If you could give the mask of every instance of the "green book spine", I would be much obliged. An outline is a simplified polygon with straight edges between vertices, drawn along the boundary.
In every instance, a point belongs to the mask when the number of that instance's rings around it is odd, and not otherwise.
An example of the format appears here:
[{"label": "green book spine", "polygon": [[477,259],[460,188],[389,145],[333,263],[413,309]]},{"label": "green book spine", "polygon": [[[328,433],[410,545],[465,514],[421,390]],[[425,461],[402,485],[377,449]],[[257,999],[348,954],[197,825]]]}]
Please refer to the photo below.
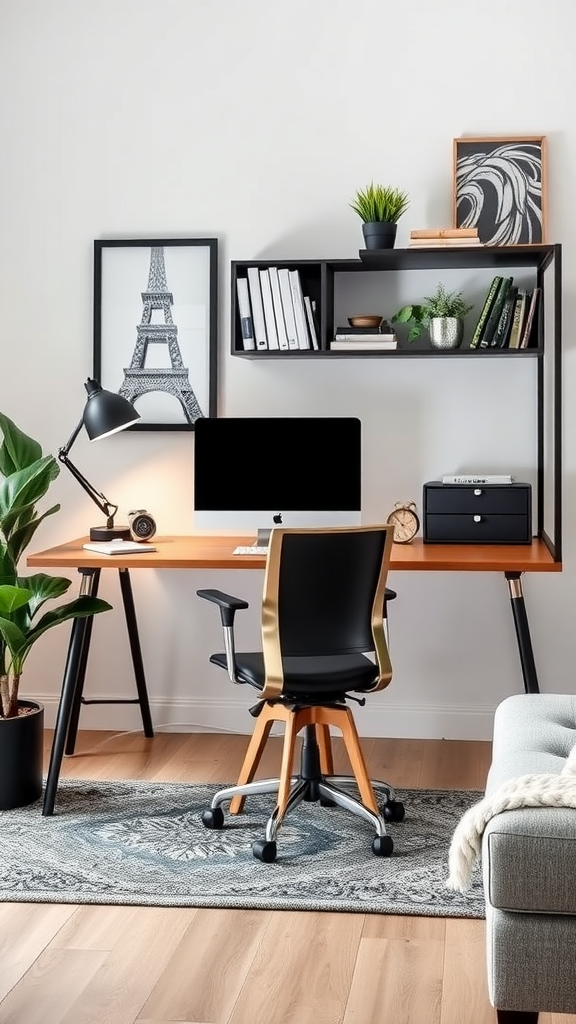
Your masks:
[{"label": "green book spine", "polygon": [[487,321],[480,340],[480,347],[485,348],[490,347],[500,318],[505,300],[513,283],[512,277],[503,278],[494,301]]},{"label": "green book spine", "polygon": [[480,342],[481,337],[492,307],[495,298],[502,281],[502,276],[495,276],[489,289],[470,343],[470,348],[477,348]]}]

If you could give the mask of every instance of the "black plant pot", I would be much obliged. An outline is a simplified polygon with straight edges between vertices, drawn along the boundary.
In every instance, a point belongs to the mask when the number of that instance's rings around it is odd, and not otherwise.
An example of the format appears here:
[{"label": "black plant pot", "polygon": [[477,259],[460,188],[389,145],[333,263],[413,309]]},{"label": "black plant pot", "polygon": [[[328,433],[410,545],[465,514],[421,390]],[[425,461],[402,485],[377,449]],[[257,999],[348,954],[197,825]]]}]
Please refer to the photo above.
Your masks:
[{"label": "black plant pot", "polygon": [[27,805],[40,798],[42,793],[43,745],[44,707],[34,701],[20,700],[20,706],[34,709],[31,713],[8,719],[0,719],[0,811]]},{"label": "black plant pot", "polygon": [[392,222],[371,222],[362,224],[362,229],[366,248],[371,250],[380,249],[389,249],[394,248],[397,230],[397,224]]}]

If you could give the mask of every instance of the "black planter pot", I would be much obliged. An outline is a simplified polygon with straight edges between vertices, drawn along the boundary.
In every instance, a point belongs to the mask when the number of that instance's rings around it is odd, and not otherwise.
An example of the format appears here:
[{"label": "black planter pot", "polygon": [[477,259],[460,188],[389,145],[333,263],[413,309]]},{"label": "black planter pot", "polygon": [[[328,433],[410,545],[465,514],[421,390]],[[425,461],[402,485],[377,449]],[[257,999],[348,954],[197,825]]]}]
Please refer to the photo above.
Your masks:
[{"label": "black planter pot", "polygon": [[32,713],[13,718],[0,720],[0,811],[27,805],[40,798],[42,791],[44,706],[32,701],[20,700],[19,705],[34,709]]},{"label": "black planter pot", "polygon": [[394,248],[397,230],[397,224],[392,222],[371,222],[362,224],[362,229],[366,248],[371,250],[380,249],[389,249]]}]

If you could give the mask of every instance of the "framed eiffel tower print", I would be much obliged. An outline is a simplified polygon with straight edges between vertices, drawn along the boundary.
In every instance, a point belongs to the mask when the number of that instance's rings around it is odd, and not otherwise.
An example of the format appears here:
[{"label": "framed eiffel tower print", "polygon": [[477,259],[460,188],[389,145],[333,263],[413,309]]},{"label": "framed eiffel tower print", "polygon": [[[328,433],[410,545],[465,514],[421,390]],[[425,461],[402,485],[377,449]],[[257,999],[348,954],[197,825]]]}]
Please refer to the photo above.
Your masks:
[{"label": "framed eiffel tower print", "polygon": [[121,394],[135,406],[141,417],[131,430],[193,430],[198,418],[217,416],[217,239],[187,239],[161,239],[95,240],[94,245],[94,377],[107,389]]}]

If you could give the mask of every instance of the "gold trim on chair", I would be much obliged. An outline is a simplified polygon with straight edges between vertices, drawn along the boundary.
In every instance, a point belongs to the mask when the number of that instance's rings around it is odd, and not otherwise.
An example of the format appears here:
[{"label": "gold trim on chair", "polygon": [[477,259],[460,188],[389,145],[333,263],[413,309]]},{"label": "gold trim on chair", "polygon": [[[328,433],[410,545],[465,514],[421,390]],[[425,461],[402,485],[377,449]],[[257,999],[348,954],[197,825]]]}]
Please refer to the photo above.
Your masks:
[{"label": "gold trim on chair", "polygon": [[264,583],[261,624],[263,653],[266,677],[261,696],[262,700],[275,699],[281,695],[284,683],[283,667],[278,622],[278,605],[281,553],[284,534],[291,531],[273,530],[270,536]]},{"label": "gold trim on chair", "polygon": [[375,692],[388,686],[392,678],[392,668],[384,626],[384,610],[386,585],[390,562],[393,540],[393,528],[387,528],[385,542],[384,555],[381,565],[380,574],[374,599],[372,614],[372,631],[379,672],[379,677],[375,685],[365,692]]}]

